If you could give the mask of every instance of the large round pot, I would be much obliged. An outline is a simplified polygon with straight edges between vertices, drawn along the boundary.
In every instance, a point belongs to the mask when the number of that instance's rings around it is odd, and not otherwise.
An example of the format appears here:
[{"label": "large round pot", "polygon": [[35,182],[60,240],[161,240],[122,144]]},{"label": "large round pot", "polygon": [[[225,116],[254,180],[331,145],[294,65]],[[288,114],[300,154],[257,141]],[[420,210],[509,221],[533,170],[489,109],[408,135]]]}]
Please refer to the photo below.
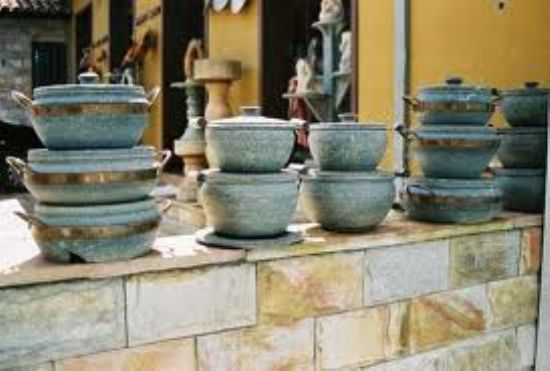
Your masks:
[{"label": "large round pot", "polygon": [[413,110],[419,113],[419,118],[422,123],[426,125],[473,125],[482,126],[487,124],[495,109],[495,102],[496,98],[490,89],[481,87],[463,85],[463,80],[460,78],[451,78],[447,80],[445,85],[441,85],[422,88],[416,98],[405,97],[406,102],[412,106]]},{"label": "large round pot", "polygon": [[409,217],[416,220],[437,223],[460,223],[467,224],[485,222],[494,219],[502,210],[502,193],[493,179],[474,179],[468,180],[421,178],[417,179],[410,179],[403,194],[404,205]]},{"label": "large round pot", "polygon": [[323,123],[315,125],[311,125],[309,129],[309,142],[311,151],[314,158],[320,169],[326,171],[374,171],[382,158],[385,152],[387,140],[387,131],[384,125],[363,124],[346,122],[341,123]]},{"label": "large round pot", "polygon": [[148,113],[160,90],[156,88],[146,95],[142,87],[127,85],[117,85],[99,84],[96,74],[82,74],[80,78],[81,84],[58,85],[35,88],[33,101],[20,92],[12,92],[12,97],[22,106],[32,114],[32,124],[40,139],[47,148],[59,150],[79,149],[114,148],[130,148],[136,145],[142,137],[148,120]]},{"label": "large round pot", "polygon": [[548,89],[539,88],[539,83],[535,82],[527,82],[524,89],[519,89],[507,90],[502,92],[502,111],[508,123],[513,127],[526,126],[547,126],[547,118],[548,112],[547,105],[548,97],[550,90]]},{"label": "large round pot", "polygon": [[333,231],[344,232],[358,232],[370,230],[378,225],[384,220],[391,209],[395,194],[392,176],[374,172],[323,172],[311,171],[308,175],[302,176],[301,198],[301,204],[308,218],[312,221],[320,224],[322,228]]},{"label": "large round pot", "polygon": [[294,145],[296,124],[287,121],[267,118],[260,116],[258,107],[242,107],[242,116],[212,121],[206,126],[207,157],[211,168],[218,168],[224,172],[247,173],[271,173],[280,171],[287,163],[291,155]]},{"label": "large round pot", "polygon": [[508,210],[532,213],[539,213],[543,212],[545,203],[545,169],[494,169],[495,177],[498,185],[503,192],[504,208]]},{"label": "large round pot", "polygon": [[199,192],[199,199],[205,211],[207,222],[214,230],[217,235],[233,238],[265,238],[274,237],[285,234],[296,209],[298,194],[298,174],[291,172],[282,172],[271,174],[261,174],[251,175],[224,173],[216,171],[206,171],[201,174],[200,181],[202,185]]},{"label": "large round pot", "polygon": [[500,138],[494,129],[483,127],[461,126],[442,126],[427,126],[415,131],[410,131],[398,126],[397,130],[408,139],[412,140],[415,157],[419,160],[423,173],[426,177],[441,178],[454,178],[463,179],[480,178],[499,148]]},{"label": "large round pot", "polygon": [[[63,205],[91,205],[133,201],[145,198],[154,190],[162,169],[171,156],[169,151],[157,152],[150,148],[138,148],[130,150],[109,151],[112,155],[110,165],[106,166],[105,162],[93,160],[106,156],[106,151],[92,151],[83,160],[89,163],[88,169],[82,170],[72,162],[78,151],[67,152],[67,157],[56,164],[55,169],[48,169],[47,161],[52,159],[52,151],[31,151],[29,164],[17,158],[8,158],[7,161],[22,180],[28,190],[39,202]],[[129,151],[145,157],[149,160],[135,163],[131,157],[126,157]],[[119,162],[119,169],[113,171],[112,164]],[[46,159],[46,163],[39,161],[41,156]],[[60,156],[60,152],[55,152],[53,157]]]},{"label": "large round pot", "polygon": [[502,129],[498,131],[502,139],[500,147],[497,153],[498,158],[505,168],[545,168],[547,156],[547,128],[541,127],[520,127],[516,128]]},{"label": "large round pot", "polygon": [[160,213],[154,200],[147,199],[137,202],[95,206],[56,206],[41,204],[35,206],[34,214],[30,215],[18,214],[32,225],[32,235],[45,257],[51,260],[63,262],[104,262],[125,260],[144,255],[150,251],[156,237],[160,221]]}]

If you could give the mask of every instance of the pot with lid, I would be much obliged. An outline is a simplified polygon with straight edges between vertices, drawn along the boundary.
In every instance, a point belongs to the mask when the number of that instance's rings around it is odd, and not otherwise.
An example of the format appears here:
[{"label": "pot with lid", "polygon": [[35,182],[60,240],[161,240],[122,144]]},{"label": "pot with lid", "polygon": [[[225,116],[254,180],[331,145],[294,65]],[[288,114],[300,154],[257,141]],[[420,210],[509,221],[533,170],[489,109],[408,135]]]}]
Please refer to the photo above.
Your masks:
[{"label": "pot with lid", "polygon": [[540,88],[538,82],[526,82],[524,88],[502,91],[502,111],[508,123],[513,127],[528,126],[547,126],[548,97],[550,89]]},{"label": "pot with lid", "polygon": [[36,88],[34,92],[34,101],[19,92],[12,92],[12,98],[25,109],[31,113],[33,126],[44,145],[50,149],[62,150],[73,149],[128,148],[135,146],[142,137],[148,118],[148,112],[159,94],[160,89],[156,88],[147,94],[141,86],[111,84],[101,84],[97,75],[93,73],[84,73],[79,76],[80,84],[55,85]]},{"label": "pot with lid", "polygon": [[493,93],[491,89],[482,87],[464,85],[462,79],[458,77],[454,77],[446,80],[445,85],[440,85],[422,88],[415,99],[409,96],[404,97],[405,101],[411,106],[413,110],[419,113],[419,118],[422,124],[427,125],[473,125],[482,126],[487,124],[495,109],[495,103],[498,99]]}]

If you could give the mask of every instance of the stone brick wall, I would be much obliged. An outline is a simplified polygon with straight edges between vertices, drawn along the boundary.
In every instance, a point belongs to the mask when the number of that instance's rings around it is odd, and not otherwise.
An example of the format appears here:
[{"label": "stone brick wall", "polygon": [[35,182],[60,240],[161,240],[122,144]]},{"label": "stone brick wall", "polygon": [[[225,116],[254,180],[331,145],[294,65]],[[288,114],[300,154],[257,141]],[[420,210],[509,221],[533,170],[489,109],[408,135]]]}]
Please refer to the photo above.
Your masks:
[{"label": "stone brick wall", "polygon": [[250,253],[237,261],[196,268],[134,274],[102,279],[70,281],[0,288],[0,369],[54,371],[267,370],[450,371],[470,370],[497,371],[526,371],[533,367],[541,241],[541,227],[521,227],[509,222],[509,229],[453,235],[440,239],[401,243],[400,237],[387,234],[395,243],[380,243],[380,247],[361,247],[360,238],[339,237],[338,251],[331,251],[329,246],[319,250],[305,244],[287,251]]},{"label": "stone brick wall", "polygon": [[9,92],[14,89],[21,91],[30,96],[32,92],[32,42],[65,42],[69,45],[69,21],[59,20],[16,18],[0,18],[0,25],[0,79],[0,121],[15,123],[28,123],[28,119],[24,112],[9,99]]}]

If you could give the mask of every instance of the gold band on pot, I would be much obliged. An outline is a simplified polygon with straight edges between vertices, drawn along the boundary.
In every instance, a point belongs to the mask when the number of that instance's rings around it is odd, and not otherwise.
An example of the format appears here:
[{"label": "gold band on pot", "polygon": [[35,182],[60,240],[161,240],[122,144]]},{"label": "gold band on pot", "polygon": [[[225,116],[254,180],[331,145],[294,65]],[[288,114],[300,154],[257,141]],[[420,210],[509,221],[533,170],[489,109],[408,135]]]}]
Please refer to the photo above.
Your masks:
[{"label": "gold band on pot", "polygon": [[110,114],[114,115],[133,114],[144,114],[148,112],[149,108],[147,103],[95,103],[80,103],[76,104],[51,105],[45,106],[32,106],[32,114],[37,117],[51,117],[64,116],[87,115],[91,115]]},{"label": "gold band on pot", "polygon": [[30,171],[25,171],[25,182],[32,184],[45,186],[52,185],[90,185],[119,183],[152,180],[156,179],[159,173],[159,168],[155,168],[150,169],[118,172],[101,172],[79,173],[38,173]]},{"label": "gold band on pot", "polygon": [[459,139],[417,139],[417,142],[414,146],[421,148],[438,148],[445,147],[443,148],[464,149],[471,149],[488,148],[495,147],[499,143],[494,140],[481,140]]},{"label": "gold band on pot", "polygon": [[39,224],[33,224],[32,231],[33,236],[36,241],[42,243],[49,243],[61,241],[76,240],[88,240],[109,239],[122,238],[153,231],[159,227],[160,223],[160,219],[152,221],[138,224],[131,224],[118,226],[96,227],[64,227],[50,226]]},{"label": "gold band on pot", "polygon": [[495,108],[494,104],[490,103],[470,102],[445,101],[437,102],[430,102],[416,101],[413,106],[414,111],[421,112],[430,112],[443,113],[447,112],[460,113],[469,113],[490,112],[494,112]]}]

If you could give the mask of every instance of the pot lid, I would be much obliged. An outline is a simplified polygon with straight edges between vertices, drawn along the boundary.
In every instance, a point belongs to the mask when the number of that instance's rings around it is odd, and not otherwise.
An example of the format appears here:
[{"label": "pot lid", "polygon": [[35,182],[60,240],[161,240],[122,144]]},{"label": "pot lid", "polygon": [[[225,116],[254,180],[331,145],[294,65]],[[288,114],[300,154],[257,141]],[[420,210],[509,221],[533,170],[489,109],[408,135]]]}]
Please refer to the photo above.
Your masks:
[{"label": "pot lid", "polygon": [[550,89],[546,88],[539,88],[539,82],[531,81],[525,83],[524,88],[507,90],[503,91],[502,94],[504,96],[537,96],[546,95],[550,93]]},{"label": "pot lid", "polygon": [[302,178],[306,180],[314,180],[332,182],[347,182],[362,181],[366,180],[371,181],[382,181],[386,182],[394,179],[393,174],[378,171],[366,172],[350,172],[328,171],[322,171],[315,169],[311,169],[307,175],[303,175]]},{"label": "pot lid", "polygon": [[489,190],[497,188],[494,178],[466,179],[456,179],[434,178],[410,178],[407,183],[410,186],[414,186],[425,187],[433,189],[457,189],[463,190],[467,189],[478,190]]},{"label": "pot lid", "polygon": [[492,170],[496,176],[513,177],[543,177],[546,173],[546,169],[527,169],[523,168],[523,169],[499,168],[493,168]]},{"label": "pot lid", "polygon": [[444,85],[440,85],[428,86],[420,89],[421,92],[426,93],[442,92],[455,93],[473,93],[487,95],[492,95],[491,89],[484,87],[475,86],[469,85],[465,85],[461,77],[451,77],[446,80]]},{"label": "pot lid", "polygon": [[44,163],[60,163],[81,162],[112,161],[128,160],[149,159],[153,159],[157,153],[154,147],[148,146],[139,146],[129,149],[90,150],[84,150],[56,151],[45,149],[36,149],[28,151],[28,158],[29,164]]},{"label": "pot lid", "polygon": [[548,128],[546,127],[512,127],[510,128],[506,128],[498,129],[498,134],[505,135],[542,135],[546,136],[547,134]]},{"label": "pot lid", "polygon": [[73,101],[77,99],[87,102],[111,100],[131,102],[135,100],[142,100],[145,104],[145,92],[142,86],[134,85],[112,84],[105,84],[99,83],[99,76],[92,72],[87,72],[79,75],[79,84],[66,84],[41,87],[34,89],[33,96],[35,100],[56,99],[53,103],[62,104],[66,101]]},{"label": "pot lid", "polygon": [[201,172],[199,179],[208,182],[206,183],[243,185],[266,184],[281,183],[298,182],[298,173],[290,170],[286,170],[276,173],[255,174],[233,173],[222,172],[218,170],[208,170]]},{"label": "pot lid", "polygon": [[74,215],[75,217],[80,216],[95,216],[121,214],[132,214],[140,212],[149,212],[157,209],[157,205],[153,197],[135,202],[118,203],[103,205],[58,206],[54,205],[37,203],[35,206],[35,213],[42,216],[59,216],[66,217]]},{"label": "pot lid", "polygon": [[261,107],[255,106],[243,106],[241,109],[241,115],[224,119],[214,120],[207,126],[213,126],[217,128],[224,127],[252,127],[257,125],[259,128],[270,127],[294,128],[298,125],[289,121],[261,116]]}]

